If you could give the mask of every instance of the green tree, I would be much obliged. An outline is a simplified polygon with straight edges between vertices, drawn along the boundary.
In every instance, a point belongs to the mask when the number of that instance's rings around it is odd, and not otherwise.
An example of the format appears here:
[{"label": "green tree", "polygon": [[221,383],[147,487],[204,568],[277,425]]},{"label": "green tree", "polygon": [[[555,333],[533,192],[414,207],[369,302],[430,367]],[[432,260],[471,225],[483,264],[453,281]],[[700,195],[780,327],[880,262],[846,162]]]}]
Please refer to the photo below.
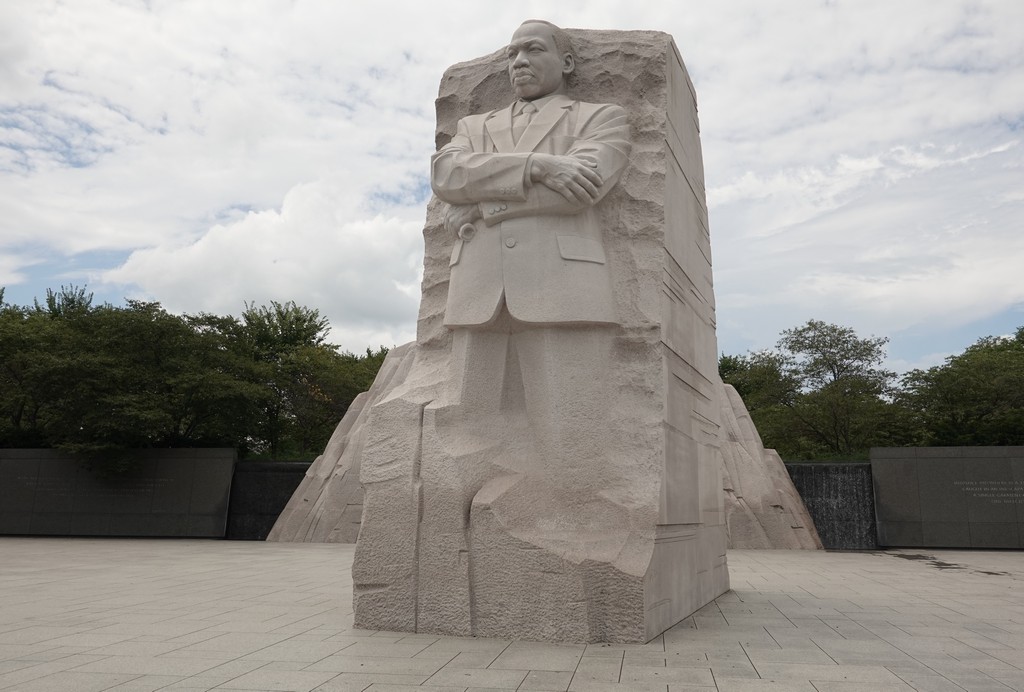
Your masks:
[{"label": "green tree", "polygon": [[252,359],[257,373],[256,379],[264,389],[261,406],[251,438],[253,452],[273,458],[306,457],[320,452],[354,398],[360,393],[369,389],[387,353],[384,347],[361,356],[339,351],[338,346],[326,342],[330,329],[329,321],[316,310],[290,302],[282,303],[272,301],[270,305],[257,307],[248,304],[234,332],[240,351]]},{"label": "green tree", "polygon": [[740,355],[721,355],[719,362],[719,371],[723,380],[735,387],[750,412],[769,408],[790,405],[800,390],[800,380],[792,371],[790,364],[782,354],[766,350]]},{"label": "green tree", "polygon": [[282,304],[273,300],[270,306],[256,306],[247,303],[241,319],[242,333],[255,358],[269,362],[279,361],[284,355],[302,346],[310,346],[317,347],[326,345],[326,338],[330,328],[328,319],[320,315],[318,310],[297,305],[293,300]]},{"label": "green tree", "polygon": [[923,370],[912,370],[902,378],[903,390],[900,399],[923,430],[922,444],[939,446],[1006,445],[1024,445],[1024,327],[1020,327],[1013,337],[985,337],[966,349],[962,354],[951,356],[942,365]]},{"label": "green tree", "polygon": [[274,458],[287,454],[302,453],[306,450],[291,451],[289,441],[309,422],[299,418],[302,411],[302,396],[311,385],[309,377],[303,377],[302,363],[319,355],[321,362],[336,352],[336,347],[325,343],[330,324],[317,310],[299,306],[291,301],[284,303],[272,301],[271,305],[258,307],[248,304],[242,314],[239,330],[240,343],[257,365],[264,392],[261,402],[261,413],[257,423],[254,448],[257,453]]},{"label": "green tree", "polygon": [[209,446],[239,446],[239,426],[255,415],[258,390],[249,380],[252,375],[248,363],[222,348],[217,333],[196,331],[186,318],[167,313],[158,303],[129,301],[125,307],[102,306],[68,320],[63,314],[55,318],[62,330],[53,366],[65,388],[48,417],[48,440],[61,448],[91,456],[108,455],[118,450],[142,447]]},{"label": "green tree", "polygon": [[894,381],[895,373],[881,368],[886,355],[885,346],[890,340],[886,337],[859,338],[853,329],[811,319],[800,327],[784,330],[777,345],[798,376],[805,391],[821,389],[837,382],[854,380],[862,382],[861,386],[874,389],[879,394],[885,393]]},{"label": "green tree", "polygon": [[93,292],[87,292],[86,287],[68,286],[62,285],[58,293],[50,289],[46,289],[46,298],[43,305],[34,299],[34,308],[37,313],[44,313],[53,318],[80,316],[88,314],[92,308]]},{"label": "green tree", "polygon": [[805,325],[782,331],[775,350],[724,358],[719,362],[723,380],[735,386],[748,404],[752,417],[766,445],[775,448],[786,459],[847,459],[866,458],[870,447],[897,444],[905,438],[906,415],[892,400],[895,373],[883,368],[887,337],[860,338],[853,329],[811,319]]},{"label": "green tree", "polygon": [[5,446],[39,447],[45,444],[45,425],[49,403],[60,395],[62,386],[54,361],[57,357],[53,347],[58,340],[58,326],[29,309],[3,303],[0,307],[0,421],[0,438]]},{"label": "green tree", "polygon": [[92,295],[77,287],[61,287],[61,292],[47,291],[46,301],[27,308],[3,305],[0,309],[0,444],[7,446],[51,446],[90,456],[108,457],[128,448],[179,446],[238,446],[245,452],[247,422],[256,418],[256,402],[263,391],[256,386],[251,359],[243,358],[225,346],[225,329],[198,329],[186,318],[168,314],[159,304],[131,301],[124,307],[92,306]]},{"label": "green tree", "polygon": [[325,341],[330,325],[317,311],[288,302],[256,307],[248,304],[240,319],[207,314],[174,316],[156,302],[128,301],[124,307],[91,304],[93,296],[83,288],[62,286],[59,291],[47,290],[45,300],[26,307],[5,304],[0,288],[0,446],[57,447],[92,457],[115,458],[120,451],[140,447],[199,446],[235,446],[241,455],[308,456],[321,450],[355,395],[369,388],[387,351],[367,351],[365,357],[342,352]]},{"label": "green tree", "polygon": [[348,353],[338,353],[335,349],[305,345],[295,349],[282,358],[279,370],[278,385],[285,395],[281,399],[287,403],[289,417],[286,433],[279,444],[278,454],[285,456],[306,456],[319,453],[353,400],[358,394],[369,389],[388,350],[382,347],[377,353],[368,349],[364,357]]}]

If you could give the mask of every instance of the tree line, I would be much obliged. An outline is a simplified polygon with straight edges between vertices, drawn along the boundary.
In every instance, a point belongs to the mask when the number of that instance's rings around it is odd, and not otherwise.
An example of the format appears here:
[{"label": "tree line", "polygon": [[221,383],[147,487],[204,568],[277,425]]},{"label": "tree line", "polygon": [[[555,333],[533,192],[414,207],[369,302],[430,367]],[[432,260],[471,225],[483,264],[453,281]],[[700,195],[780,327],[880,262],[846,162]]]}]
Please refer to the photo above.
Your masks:
[{"label": "tree line", "polygon": [[[311,458],[321,451],[354,397],[370,387],[388,350],[383,347],[357,355],[325,342],[330,323],[318,311],[289,302],[258,306],[246,304],[241,316],[170,314],[158,303],[128,300],[124,306],[93,305],[93,294],[74,286],[48,291],[44,300],[27,307],[5,303],[0,287],[0,447],[48,447],[104,459],[135,448],[224,446],[237,448],[243,458]],[[741,394],[766,447],[776,448],[785,460],[866,459],[872,446],[1024,445],[1024,326],[1011,337],[986,337],[937,366],[900,375],[884,368],[886,337],[860,337],[850,328],[811,319],[805,325],[783,331],[774,349],[719,357],[720,375]]]},{"label": "tree line", "polygon": [[901,376],[884,368],[886,337],[859,337],[852,329],[811,319],[804,325],[783,331],[774,349],[720,357],[719,370],[724,381],[734,386],[743,398],[766,447],[775,448],[785,460],[867,459],[871,447],[894,446],[959,446],[1024,445],[1024,326],[1011,337],[984,337],[959,354],[948,357],[943,364],[926,369],[914,369]]},{"label": "tree line", "polygon": [[320,452],[355,396],[369,388],[388,350],[384,347],[355,355],[326,342],[330,324],[318,311],[289,302],[258,306],[246,304],[240,318],[209,314],[173,315],[156,302],[128,300],[124,306],[96,305],[84,287],[61,287],[60,291],[47,290],[45,300],[26,307],[5,303],[0,287],[0,447],[51,447],[88,457],[113,458],[129,449],[157,447],[236,447],[243,458],[311,458]]}]

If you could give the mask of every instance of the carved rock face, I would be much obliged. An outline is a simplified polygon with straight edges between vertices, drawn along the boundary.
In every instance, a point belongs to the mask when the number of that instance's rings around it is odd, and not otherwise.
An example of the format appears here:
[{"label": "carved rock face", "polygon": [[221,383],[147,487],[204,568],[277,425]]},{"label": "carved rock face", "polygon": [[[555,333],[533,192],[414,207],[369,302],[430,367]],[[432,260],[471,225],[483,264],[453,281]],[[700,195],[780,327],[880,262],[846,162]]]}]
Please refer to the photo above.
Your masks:
[{"label": "carved rock face", "polygon": [[760,437],[740,396],[732,386],[721,384],[720,389],[722,432],[720,445],[724,463],[723,478],[729,534],[729,547],[735,549],[822,549],[822,544],[812,520],[781,459],[774,450],[764,448]]},{"label": "carved rock face", "polygon": [[573,64],[571,56],[560,55],[554,40],[551,28],[544,24],[536,23],[523,24],[514,34],[507,50],[509,78],[516,96],[529,101],[546,96],[562,89],[565,74],[572,71]]}]

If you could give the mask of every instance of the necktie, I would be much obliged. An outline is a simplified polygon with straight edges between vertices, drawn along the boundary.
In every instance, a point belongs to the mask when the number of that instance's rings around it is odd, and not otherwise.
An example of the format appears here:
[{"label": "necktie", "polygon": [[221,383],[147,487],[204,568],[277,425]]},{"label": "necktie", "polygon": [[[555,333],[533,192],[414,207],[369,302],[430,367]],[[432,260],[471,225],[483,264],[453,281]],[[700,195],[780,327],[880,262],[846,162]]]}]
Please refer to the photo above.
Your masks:
[{"label": "necktie", "polygon": [[530,123],[534,114],[537,112],[537,107],[533,104],[527,101],[523,106],[519,114],[515,118],[513,124],[513,141],[517,144]]}]

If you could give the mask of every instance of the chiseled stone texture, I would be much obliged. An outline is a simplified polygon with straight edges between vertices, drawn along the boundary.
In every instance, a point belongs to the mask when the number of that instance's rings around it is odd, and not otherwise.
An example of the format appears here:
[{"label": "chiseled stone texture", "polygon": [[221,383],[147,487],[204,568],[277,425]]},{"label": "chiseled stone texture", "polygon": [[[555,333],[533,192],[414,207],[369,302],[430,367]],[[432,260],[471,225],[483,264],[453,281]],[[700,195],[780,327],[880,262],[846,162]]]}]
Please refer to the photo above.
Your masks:
[{"label": "chiseled stone texture", "polygon": [[[618,104],[628,112],[633,145],[627,170],[595,210],[602,227],[620,326],[610,330],[610,366],[594,374],[608,394],[592,406],[604,424],[578,446],[597,451],[549,464],[538,456],[525,410],[515,405],[521,394],[510,390],[500,415],[483,415],[460,406],[448,381],[453,339],[443,324],[453,240],[442,226],[443,203],[434,198],[427,209],[424,273],[417,342],[390,353],[378,382],[348,415],[275,528],[270,540],[345,540],[351,533],[358,496],[354,474],[363,486],[362,519],[353,567],[355,626],[374,629],[557,641],[646,642],[728,590],[725,511],[722,497],[717,352],[709,240],[695,95],[671,36],[658,32],[570,31],[579,61],[570,95],[585,102]],[[439,148],[452,137],[459,117],[506,106],[512,99],[502,51],[448,69],[437,102]],[[472,418],[475,434],[466,434],[465,422]]]},{"label": "chiseled stone texture", "polygon": [[[764,448],[760,437],[741,399],[732,386],[721,384],[719,390],[722,427],[720,443],[723,460],[723,486],[730,549],[821,549],[822,545],[814,523],[781,460],[774,450]],[[391,351],[371,389],[357,397],[338,426],[323,454],[317,458],[266,540],[288,542],[323,542],[356,543],[361,519],[363,490],[359,482],[360,452],[368,410],[367,402],[377,402],[395,382],[395,373],[404,373],[413,362],[415,344],[406,344]]]},{"label": "chiseled stone texture", "polygon": [[774,450],[765,448],[741,398],[732,385],[720,384],[722,430],[721,449],[723,460],[723,482],[730,549],[823,549],[813,522],[780,457]]},{"label": "chiseled stone texture", "polygon": [[359,482],[360,458],[370,406],[403,379],[413,359],[408,356],[414,352],[415,344],[411,343],[392,349],[388,354],[369,391],[360,394],[352,402],[331,437],[324,451],[310,467],[266,539],[273,542],[355,543],[358,535],[362,512],[363,490]]}]

